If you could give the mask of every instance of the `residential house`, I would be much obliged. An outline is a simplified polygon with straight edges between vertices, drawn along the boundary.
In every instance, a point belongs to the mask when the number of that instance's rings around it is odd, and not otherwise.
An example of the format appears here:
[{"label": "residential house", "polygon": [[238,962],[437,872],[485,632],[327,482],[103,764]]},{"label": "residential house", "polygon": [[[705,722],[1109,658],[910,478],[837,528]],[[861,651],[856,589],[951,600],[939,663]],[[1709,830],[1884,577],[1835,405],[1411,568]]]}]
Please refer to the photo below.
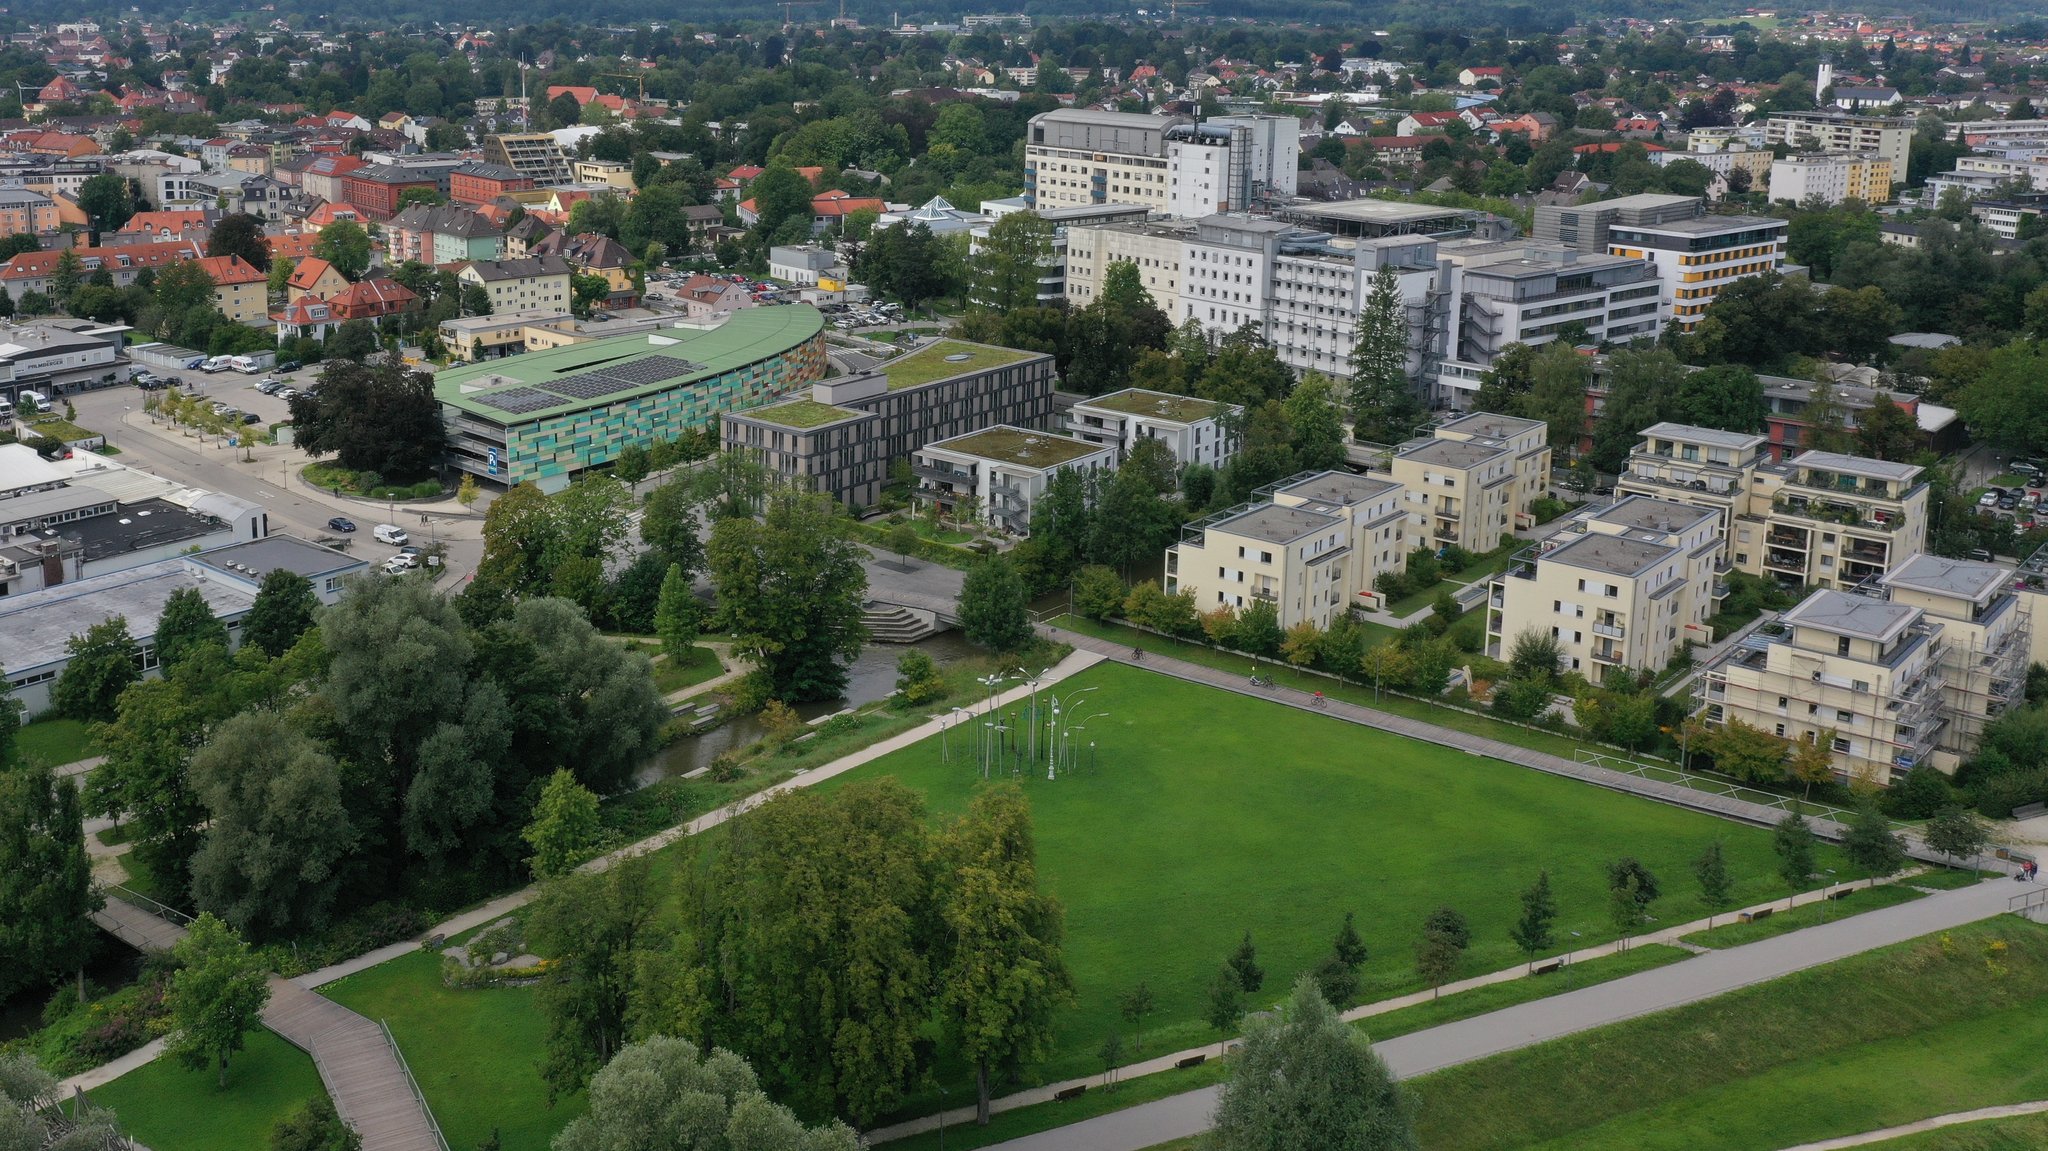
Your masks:
[{"label": "residential house", "polygon": [[1199,610],[1240,612],[1260,602],[1271,604],[1283,629],[1305,622],[1324,629],[1355,606],[1381,607],[1381,596],[1373,586],[1379,574],[1400,570],[1410,549],[1399,485],[1384,478],[1330,471],[1297,475],[1271,486],[1269,498],[1240,505],[1187,526],[1164,557],[1165,591],[1190,594]]},{"label": "residential house", "polygon": [[[158,269],[180,261],[199,258],[202,248],[194,242],[179,241],[164,243],[146,243],[97,248],[85,247],[70,250],[79,259],[81,279],[103,268],[109,272],[117,287],[128,287],[143,268]],[[51,278],[63,253],[54,250],[16,254],[0,267],[0,283],[14,300],[19,301],[25,292],[32,291],[49,294]]]},{"label": "residential house", "polygon": [[327,298],[326,302],[334,317],[341,322],[356,319],[377,321],[419,309],[420,304],[417,295],[396,281],[374,276],[351,285]]},{"label": "residential house", "polygon": [[717,316],[742,308],[755,306],[756,302],[746,288],[725,278],[699,274],[691,277],[672,293],[690,319],[703,319]]},{"label": "residential house", "polygon": [[503,231],[503,245],[502,258],[520,258],[536,254],[534,248],[557,232],[551,224],[529,213],[523,215]]},{"label": "residential house", "polygon": [[503,234],[480,214],[458,205],[411,204],[384,224],[382,233],[386,241],[386,262],[393,266],[410,260],[435,265],[453,264],[469,260],[499,259],[503,250]]},{"label": "residential house", "polygon": [[102,234],[103,242],[109,246],[143,243],[167,243],[182,240],[204,245],[221,214],[217,208],[207,207],[194,209],[145,211],[134,214],[118,231]]},{"label": "residential house", "polygon": [[296,297],[280,311],[271,313],[271,318],[276,326],[278,343],[283,344],[288,340],[305,338],[323,342],[342,322],[323,299],[308,292]]},{"label": "residential house", "polygon": [[349,198],[345,182],[348,175],[366,166],[359,157],[346,153],[314,156],[299,172],[300,187],[306,195],[330,202],[346,202]]},{"label": "residential house", "polygon": [[40,235],[57,232],[61,222],[58,206],[50,197],[17,188],[0,188],[0,234],[14,235],[19,234]]},{"label": "residential house", "polygon": [[536,186],[534,176],[503,164],[471,161],[450,171],[450,200],[456,203],[474,205],[487,204],[508,193],[533,190]]},{"label": "residential house", "polygon": [[640,297],[640,288],[633,274],[636,261],[630,252],[617,241],[598,233],[584,233],[565,238],[558,233],[535,254],[541,255],[556,254],[564,259],[579,274],[603,276],[611,288],[604,305],[613,308],[637,307]]},{"label": "residential house", "polygon": [[202,257],[195,261],[213,280],[215,305],[226,318],[238,323],[260,325],[268,320],[267,275],[237,255]]},{"label": "residential house", "polygon": [[1029,533],[1033,505],[1055,474],[1064,469],[1103,473],[1112,470],[1116,449],[1069,437],[1007,425],[1001,425],[927,444],[913,455],[913,469],[920,481],[914,497],[921,503],[934,505],[941,516],[982,521],[999,530],[1018,535]]},{"label": "residential house", "polygon": [[315,256],[309,256],[296,262],[288,279],[288,295],[295,300],[299,297],[308,294],[323,298],[337,294],[347,287],[348,280],[326,260]]},{"label": "residential house", "polygon": [[481,285],[490,297],[492,313],[540,308],[567,310],[572,300],[569,263],[560,256],[540,256],[509,260],[464,262],[454,269],[459,280],[465,285]]},{"label": "residential house", "polygon": [[440,194],[440,179],[436,173],[392,165],[369,165],[349,172],[342,180],[344,199],[373,221],[392,219],[400,209],[400,200],[406,192],[421,189],[436,195]]}]

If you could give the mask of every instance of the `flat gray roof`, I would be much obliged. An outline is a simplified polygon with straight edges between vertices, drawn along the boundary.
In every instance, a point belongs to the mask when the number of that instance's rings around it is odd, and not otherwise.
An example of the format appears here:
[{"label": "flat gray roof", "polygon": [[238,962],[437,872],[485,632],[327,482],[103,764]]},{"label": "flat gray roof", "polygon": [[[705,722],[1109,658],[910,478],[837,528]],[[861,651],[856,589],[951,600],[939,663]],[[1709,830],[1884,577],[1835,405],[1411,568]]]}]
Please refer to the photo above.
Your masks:
[{"label": "flat gray roof", "polygon": [[2012,578],[2015,570],[1997,564],[1955,559],[1920,553],[1910,557],[1882,577],[1880,581],[1886,585],[1975,600],[1988,599]]},{"label": "flat gray roof", "polygon": [[366,561],[350,557],[339,551],[292,536],[279,534],[215,548],[193,557],[194,562],[216,569],[259,580],[271,571],[284,569],[313,581],[335,573],[366,567]]},{"label": "flat gray roof", "polygon": [[1788,222],[1774,217],[1750,216],[1716,216],[1710,215],[1653,224],[1633,224],[1617,223],[1613,226],[1616,231],[1653,232],[1667,232],[1689,234],[1704,234],[1748,230],[1769,226],[1788,228]]},{"label": "flat gray roof", "polygon": [[1402,223],[1469,214],[1469,210],[1408,202],[1374,199],[1358,199],[1327,203],[1311,203],[1288,205],[1287,210],[1291,215],[1308,218],[1327,218],[1376,223]]},{"label": "flat gray roof", "polygon": [[1699,198],[1672,194],[1641,193],[1604,200],[1582,207],[1586,209],[1599,210],[1651,210],[1695,203]]},{"label": "flat gray roof", "polygon": [[1312,504],[1347,505],[1359,503],[1400,487],[1392,481],[1346,472],[1326,471],[1276,490],[1277,492],[1298,498]]},{"label": "flat gray roof", "polygon": [[26,492],[0,501],[0,524],[18,524],[70,511],[103,505],[111,505],[117,502],[113,496],[95,488],[68,486],[49,490]]},{"label": "flat gray roof", "polygon": [[1678,548],[1628,537],[1589,532],[1571,542],[1541,555],[1540,562],[1558,563],[1618,576],[1632,576],[1675,554]]},{"label": "flat gray roof", "polygon": [[1642,430],[1640,436],[1645,439],[1663,438],[1740,449],[1749,449],[1760,445],[1767,439],[1763,435],[1742,433],[1671,422],[1660,422]]},{"label": "flat gray roof", "polygon": [[1320,530],[1326,530],[1339,522],[1335,517],[1303,508],[1266,504],[1214,525],[1217,529],[1274,544],[1285,544]]},{"label": "flat gray roof", "polygon": [[7,671],[14,675],[68,660],[67,640],[116,615],[125,617],[130,634],[139,645],[152,640],[165,603],[174,591],[196,587],[218,617],[238,616],[250,608],[255,596],[243,588],[220,580],[201,579],[180,559],[169,559],[114,573],[93,577],[0,600],[0,648],[8,652]]},{"label": "flat gray roof", "polygon": [[1703,520],[1715,517],[1719,513],[1690,505],[1666,501],[1643,495],[1633,495],[1589,516],[1590,520],[1635,529],[1665,532],[1683,531]]},{"label": "flat gray roof", "polygon": [[1782,616],[1786,623],[1851,637],[1868,639],[1881,643],[1888,642],[1903,632],[1921,614],[1918,608],[1830,589],[1817,592]]},{"label": "flat gray roof", "polygon": [[1910,481],[1918,477],[1924,469],[1915,465],[1822,451],[1806,451],[1789,461],[1793,467],[1804,467],[1880,479]]},{"label": "flat gray roof", "polygon": [[1486,436],[1505,440],[1527,431],[1545,426],[1543,422],[1500,414],[1484,412],[1473,412],[1443,424],[1439,430],[1457,432],[1462,434]]},{"label": "flat gray roof", "polygon": [[1467,469],[1509,453],[1507,448],[1470,441],[1433,439],[1399,452],[1399,457],[1442,466]]}]

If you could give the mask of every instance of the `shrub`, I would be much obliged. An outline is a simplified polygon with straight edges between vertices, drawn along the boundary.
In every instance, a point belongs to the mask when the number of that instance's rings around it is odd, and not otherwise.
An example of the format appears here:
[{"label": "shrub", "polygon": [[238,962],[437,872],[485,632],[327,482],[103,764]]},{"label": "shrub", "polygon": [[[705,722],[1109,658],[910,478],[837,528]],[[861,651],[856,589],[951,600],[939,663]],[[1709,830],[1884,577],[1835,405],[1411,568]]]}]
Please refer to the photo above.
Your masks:
[{"label": "shrub", "polygon": [[921,650],[909,649],[900,656],[897,665],[898,675],[896,681],[897,702],[906,707],[919,706],[944,697],[947,693],[947,685],[930,656]]},{"label": "shrub", "polygon": [[1509,679],[1496,685],[1493,692],[1491,704],[1493,710],[1506,718],[1526,722],[1534,719],[1550,705],[1552,692],[1548,683],[1539,679],[1527,678],[1523,679]]},{"label": "shrub", "polygon": [[859,717],[851,713],[842,713],[830,717],[816,728],[822,738],[834,738],[849,735],[857,731],[860,725]]},{"label": "shrub", "polygon": [[710,778],[718,782],[735,782],[746,774],[745,762],[737,755],[729,751],[718,754],[713,760],[708,773]]}]

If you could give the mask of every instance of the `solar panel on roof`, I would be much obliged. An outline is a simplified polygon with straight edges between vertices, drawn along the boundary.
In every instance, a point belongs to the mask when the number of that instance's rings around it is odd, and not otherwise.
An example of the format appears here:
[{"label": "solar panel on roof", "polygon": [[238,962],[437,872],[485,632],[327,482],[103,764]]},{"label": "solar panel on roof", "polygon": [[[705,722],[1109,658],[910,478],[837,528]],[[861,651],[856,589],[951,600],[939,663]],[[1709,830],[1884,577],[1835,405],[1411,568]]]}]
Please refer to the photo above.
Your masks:
[{"label": "solar panel on roof", "polygon": [[562,401],[561,397],[531,388],[519,387],[496,392],[476,397],[476,403],[513,414],[522,414],[541,410],[559,405]]},{"label": "solar panel on roof", "polygon": [[629,390],[639,385],[595,372],[590,372],[547,380],[541,386],[561,396],[581,400],[591,400],[615,393]]},{"label": "solar panel on roof", "polygon": [[658,383],[700,370],[701,366],[674,356],[654,355],[637,360],[610,365],[597,369],[593,374],[606,376],[623,381],[634,387]]}]

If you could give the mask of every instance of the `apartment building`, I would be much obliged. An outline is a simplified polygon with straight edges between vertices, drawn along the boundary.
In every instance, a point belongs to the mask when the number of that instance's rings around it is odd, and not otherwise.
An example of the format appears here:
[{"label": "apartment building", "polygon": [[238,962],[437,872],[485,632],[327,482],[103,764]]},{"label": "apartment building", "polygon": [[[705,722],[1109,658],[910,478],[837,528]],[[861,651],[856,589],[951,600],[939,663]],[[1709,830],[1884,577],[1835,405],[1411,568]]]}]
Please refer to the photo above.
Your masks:
[{"label": "apartment building", "polygon": [[464,262],[454,268],[457,278],[466,285],[475,284],[483,286],[489,294],[493,313],[543,308],[566,310],[571,302],[570,286],[571,268],[561,256],[541,256],[512,260],[481,260]]},{"label": "apartment building", "polygon": [[1243,411],[1240,406],[1143,389],[1132,388],[1080,401],[1068,410],[1064,430],[1075,438],[1116,448],[1118,465],[1139,442],[1149,440],[1165,444],[1179,465],[1200,464],[1220,468],[1239,446],[1224,433],[1224,422]]},{"label": "apartment building", "polygon": [[1077,109],[1060,109],[1035,116],[1029,124],[1025,152],[1024,203],[1034,209],[1121,203],[1143,205],[1184,219],[1249,209],[1255,202],[1289,199],[1294,195],[1299,154],[1299,122],[1292,117],[1257,115],[1220,117],[1199,124],[1187,118]]},{"label": "apartment building", "polygon": [[1728,127],[1703,127],[1692,130],[1687,138],[1686,150],[1682,153],[1653,153],[1653,162],[1669,156],[1669,162],[1679,159],[1691,159],[1722,175],[1741,170],[1748,173],[1753,186],[1767,181],[1774,154],[1768,144],[1764,128],[1760,125]]},{"label": "apartment building", "polygon": [[1922,762],[1937,762],[1947,723],[1944,623],[1913,604],[1829,589],[1817,592],[1734,647],[1703,672],[1698,689],[1699,717],[1710,729],[1737,720],[1792,741],[1828,742],[1838,777],[1845,781],[1888,785]]},{"label": "apartment building", "polygon": [[1502,659],[1524,633],[1548,634],[1558,642],[1562,670],[1578,671],[1597,683],[1612,669],[1658,670],[1690,643],[1712,642],[1708,621],[1717,601],[1715,576],[1722,549],[1714,513],[1707,509],[1634,495],[1612,505],[1582,513],[1551,538],[1521,551],[1488,589],[1487,651]]},{"label": "apartment building", "polygon": [[215,305],[225,317],[237,323],[264,326],[268,324],[268,277],[237,254],[203,258],[193,261],[207,273],[214,285]]},{"label": "apartment building", "polygon": [[1752,476],[1763,459],[1765,437],[1661,421],[1643,430],[1614,489],[1617,499],[1638,494],[1703,508],[1715,514],[1717,530],[1724,540],[1729,538],[1737,516],[1750,514],[1748,490]]},{"label": "apartment building", "polygon": [[1515,453],[1505,445],[1435,438],[1411,442],[1399,448],[1390,462],[1390,476],[1403,487],[1403,506],[1409,517],[1408,534],[1415,546],[1435,549],[1455,545],[1477,553],[1491,550],[1514,527]]},{"label": "apartment building", "polygon": [[1773,146],[1782,144],[1793,149],[1816,149],[1824,152],[1875,153],[1890,163],[1893,172],[1903,175],[1907,170],[1910,147],[1915,125],[1912,118],[1837,112],[1773,112],[1765,122],[1765,143]]},{"label": "apartment building", "polygon": [[1926,547],[1929,490],[1919,466],[1810,450],[1779,464],[1759,464],[1748,485],[1748,511],[1736,521],[1731,558],[1735,568],[1790,584],[1850,589],[1875,578]]},{"label": "apartment building", "polygon": [[1948,770],[1978,747],[1985,726],[2007,708],[2023,701],[2031,640],[2030,616],[2014,587],[2014,570],[2001,565],[1919,554],[1912,556],[1886,574],[1881,581],[1891,602],[1916,608],[1943,625],[1941,652],[1944,704],[1949,720],[1939,734],[1936,764]]},{"label": "apartment building", "polygon": [[1549,495],[1551,489],[1552,451],[1547,438],[1547,425],[1541,421],[1484,412],[1475,412],[1448,420],[1432,432],[1435,439],[1506,448],[1512,455],[1512,478],[1506,499],[1513,526],[1519,528],[1535,527],[1531,509],[1534,502]]},{"label": "apartment building", "polygon": [[1708,216],[1701,205],[1699,214],[1686,218],[1637,223],[1618,218],[1609,230],[1607,253],[1613,255],[1642,259],[1654,265],[1662,288],[1661,300],[1666,324],[1689,333],[1698,323],[1715,297],[1729,284],[1741,278],[1775,271],[1784,266],[1789,222],[1762,216]]},{"label": "apartment building", "polygon": [[1949,190],[1957,191],[1967,199],[1997,195],[2016,185],[2035,192],[2048,192],[2048,137],[2024,147],[2007,147],[1994,154],[1965,155],[1957,158],[1951,172],[1930,175],[1926,182],[1925,203],[1937,203]]},{"label": "apartment building", "polygon": [[1849,198],[1874,205],[1890,202],[1893,181],[1903,179],[1903,173],[1895,173],[1889,160],[1875,153],[1802,153],[1774,160],[1769,169],[1769,199],[1802,205],[1814,200],[1836,206]]},{"label": "apartment building", "polygon": [[1028,535],[1033,506],[1055,474],[1065,469],[1104,473],[1114,468],[1115,449],[1064,436],[1005,424],[927,444],[913,455],[913,473],[918,477],[917,501],[936,505],[941,515],[958,519],[975,518],[1010,534]]},{"label": "apartment building", "polygon": [[1071,308],[1084,308],[1097,297],[1112,265],[1120,261],[1133,264],[1156,307],[1177,322],[1182,316],[1180,289],[1183,252],[1195,231],[1195,224],[1184,221],[1142,221],[1072,227],[1065,229],[1063,293]]},{"label": "apartment building", "polygon": [[813,384],[805,396],[772,405],[728,412],[721,417],[721,438],[725,449],[754,452],[778,475],[803,478],[813,488],[857,508],[877,505],[893,462],[910,459],[920,446],[993,426],[1044,427],[1053,421],[1056,374],[1052,356],[944,339],[886,364],[872,372],[839,376]]},{"label": "apartment building", "polygon": [[1257,501],[1212,515],[1183,529],[1181,540],[1166,551],[1164,574],[1167,593],[1189,592],[1200,611],[1226,607],[1240,611],[1263,599],[1274,604],[1282,629],[1305,621],[1325,630],[1353,605],[1377,609],[1382,598],[1372,585],[1379,573],[1401,569],[1410,549],[1399,485],[1385,479],[1335,471],[1297,475],[1262,490]]}]

